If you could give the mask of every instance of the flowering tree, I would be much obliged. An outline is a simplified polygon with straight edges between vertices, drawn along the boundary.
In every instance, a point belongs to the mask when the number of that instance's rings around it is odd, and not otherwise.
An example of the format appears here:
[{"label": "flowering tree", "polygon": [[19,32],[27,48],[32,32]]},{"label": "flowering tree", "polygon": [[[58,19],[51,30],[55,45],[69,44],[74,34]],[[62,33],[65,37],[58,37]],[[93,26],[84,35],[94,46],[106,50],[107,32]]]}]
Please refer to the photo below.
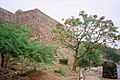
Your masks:
[{"label": "flowering tree", "polygon": [[[89,15],[87,14],[83,11],[82,10],[79,14],[79,18],[74,18],[76,17],[69,18],[64,21],[65,30],[62,33],[60,37],[61,38],[61,42],[62,42],[67,46],[74,50],[75,52],[73,68],[72,70],[75,71],[76,69],[77,64],[77,60],[83,57],[89,53],[89,51],[93,50],[98,45],[108,45],[106,44],[116,45],[116,40],[117,42],[120,38],[120,35],[118,31],[118,27],[115,27],[112,21],[113,20],[105,20],[105,17],[103,16],[99,18],[98,17],[97,15]],[[86,50],[81,56],[79,53],[79,46],[80,44],[84,44],[86,49]],[[88,45],[89,44],[91,45]]]}]

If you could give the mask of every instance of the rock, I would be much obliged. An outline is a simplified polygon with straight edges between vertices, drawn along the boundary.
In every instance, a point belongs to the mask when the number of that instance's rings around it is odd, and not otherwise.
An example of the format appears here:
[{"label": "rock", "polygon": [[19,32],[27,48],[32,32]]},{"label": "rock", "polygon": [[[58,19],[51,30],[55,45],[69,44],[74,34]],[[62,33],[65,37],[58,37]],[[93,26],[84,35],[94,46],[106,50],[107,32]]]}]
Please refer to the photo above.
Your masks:
[{"label": "rock", "polygon": [[0,68],[0,80],[12,80],[13,79],[14,80],[13,77],[15,78],[13,71],[10,70],[6,68]]},{"label": "rock", "polygon": [[19,76],[18,76],[16,75],[18,74],[13,71],[7,68],[0,68],[0,80],[25,80],[25,77]]}]

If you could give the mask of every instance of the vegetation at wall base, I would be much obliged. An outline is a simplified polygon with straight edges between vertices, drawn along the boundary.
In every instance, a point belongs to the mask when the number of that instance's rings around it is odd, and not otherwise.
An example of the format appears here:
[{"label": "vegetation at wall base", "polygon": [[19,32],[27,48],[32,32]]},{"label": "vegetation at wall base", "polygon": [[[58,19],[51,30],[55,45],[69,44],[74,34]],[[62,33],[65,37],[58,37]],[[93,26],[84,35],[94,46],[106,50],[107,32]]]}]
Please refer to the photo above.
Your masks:
[{"label": "vegetation at wall base", "polygon": [[120,61],[120,55],[118,54],[117,53],[117,49],[106,46],[105,45],[103,49],[102,47],[102,50],[104,54],[104,58],[106,59],[114,62],[117,63]]},{"label": "vegetation at wall base", "polygon": [[68,59],[64,58],[60,58],[62,59],[59,59],[59,63],[62,64],[67,65],[68,63]]},{"label": "vegetation at wall base", "polygon": [[50,45],[44,44],[38,41],[31,41],[31,43],[28,39],[29,35],[31,35],[31,29],[30,29],[27,27],[23,25],[16,23],[11,23],[0,20],[0,45],[1,43],[0,48],[0,54],[2,57],[2,61],[0,63],[2,67],[7,67],[8,62],[10,59],[11,58],[21,59],[22,58],[27,58],[31,60],[31,61],[35,61],[43,63],[49,63],[47,64],[51,63],[54,58],[53,55],[56,48],[52,45]]}]

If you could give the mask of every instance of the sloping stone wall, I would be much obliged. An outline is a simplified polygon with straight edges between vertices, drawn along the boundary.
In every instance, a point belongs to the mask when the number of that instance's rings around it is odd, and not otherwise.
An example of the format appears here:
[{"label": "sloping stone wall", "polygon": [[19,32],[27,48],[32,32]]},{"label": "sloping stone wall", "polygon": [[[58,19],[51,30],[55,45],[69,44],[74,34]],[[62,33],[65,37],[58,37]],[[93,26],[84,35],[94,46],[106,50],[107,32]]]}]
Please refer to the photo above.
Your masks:
[{"label": "sloping stone wall", "polygon": [[33,31],[33,33],[30,37],[31,40],[36,39],[37,39],[45,43],[52,43],[53,41],[52,39],[54,38],[56,34],[54,33],[52,33],[52,29],[55,27],[56,27],[57,24],[61,24],[60,23],[50,17],[42,12],[38,9],[36,9],[25,11],[20,10],[20,9],[15,12],[15,14],[2,8],[0,8],[0,18],[6,21],[13,22],[13,21],[25,24],[26,25],[32,29]]},{"label": "sloping stone wall", "polygon": [[12,13],[4,9],[0,8],[0,18],[10,22],[13,21],[25,24],[26,25],[32,29],[33,30],[33,34],[30,36],[29,37],[30,42],[31,40],[35,40],[36,39],[44,43],[53,44],[58,45],[59,47],[56,53],[56,56],[61,57],[69,58],[72,59],[73,53],[73,52],[69,50],[71,49],[66,49],[60,46],[63,44],[58,44],[60,43],[56,42],[56,38],[55,37],[60,33],[54,33],[52,30],[55,28],[63,28],[63,25],[62,25],[58,22],[42,12],[38,9],[36,9],[25,11],[20,10],[20,9],[18,10],[14,13]]},{"label": "sloping stone wall", "polygon": [[53,27],[55,27],[58,23],[58,22],[48,16],[40,11],[41,10],[35,9],[26,11],[18,10],[17,10],[15,14],[16,18],[16,21],[19,22],[23,23],[32,28],[33,32],[33,35],[32,40],[34,38],[38,39],[43,42],[47,43],[51,43],[52,41],[53,35],[55,35],[51,32]]},{"label": "sloping stone wall", "polygon": [[3,20],[12,22],[15,21],[15,15],[12,13],[0,7],[0,19],[4,19]]}]

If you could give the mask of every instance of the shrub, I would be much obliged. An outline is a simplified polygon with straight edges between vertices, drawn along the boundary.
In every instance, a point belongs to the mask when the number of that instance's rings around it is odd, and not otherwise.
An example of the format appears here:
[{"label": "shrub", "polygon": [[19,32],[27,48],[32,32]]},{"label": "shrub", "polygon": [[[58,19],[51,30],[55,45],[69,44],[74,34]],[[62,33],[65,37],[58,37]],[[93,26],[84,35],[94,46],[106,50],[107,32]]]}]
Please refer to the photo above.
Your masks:
[{"label": "shrub", "polygon": [[104,57],[109,60],[112,60],[114,62],[119,62],[120,60],[120,54],[119,56],[116,52],[116,49],[109,47],[105,46],[102,50],[105,54]]},{"label": "shrub", "polygon": [[56,33],[61,31],[59,30],[61,29],[54,28],[53,27],[52,32]]},{"label": "shrub", "polygon": [[88,67],[89,65],[88,64],[88,60],[83,58],[81,59],[79,59],[78,62],[77,62],[79,67]]},{"label": "shrub", "polygon": [[0,48],[1,49],[3,53],[8,55],[9,54],[13,57],[19,57],[19,55],[24,55],[25,52],[27,47],[28,41],[27,42],[27,37],[29,34],[29,28],[28,30],[25,26],[14,23],[15,24],[11,23],[0,22],[0,45],[1,43]]},{"label": "shrub", "polygon": [[68,59],[62,58],[64,59],[59,59],[59,63],[62,64],[67,65],[68,63]]},{"label": "shrub", "polygon": [[53,54],[55,50],[55,47],[53,45],[49,45],[43,44],[37,41],[35,41],[29,42],[27,38],[31,33],[31,30],[27,27],[26,27],[23,25],[15,23],[10,23],[2,21],[0,21],[0,52],[1,50],[3,57],[1,58],[4,58],[2,63],[4,63],[4,60],[6,61],[5,66],[6,68],[7,63],[11,57],[14,58],[20,59],[25,58],[27,58],[31,60],[31,61],[35,60],[34,61],[46,63],[51,63],[54,58],[53,59]]},{"label": "shrub", "polygon": [[55,73],[59,73],[63,75],[65,74],[65,70],[62,68],[61,68],[54,70]]},{"label": "shrub", "polygon": [[28,50],[29,52],[28,57],[29,57],[34,60],[38,62],[49,63],[51,63],[54,58],[53,55],[56,48],[54,47],[56,46],[51,45],[47,45],[39,42],[37,41],[32,41],[29,45]]}]

